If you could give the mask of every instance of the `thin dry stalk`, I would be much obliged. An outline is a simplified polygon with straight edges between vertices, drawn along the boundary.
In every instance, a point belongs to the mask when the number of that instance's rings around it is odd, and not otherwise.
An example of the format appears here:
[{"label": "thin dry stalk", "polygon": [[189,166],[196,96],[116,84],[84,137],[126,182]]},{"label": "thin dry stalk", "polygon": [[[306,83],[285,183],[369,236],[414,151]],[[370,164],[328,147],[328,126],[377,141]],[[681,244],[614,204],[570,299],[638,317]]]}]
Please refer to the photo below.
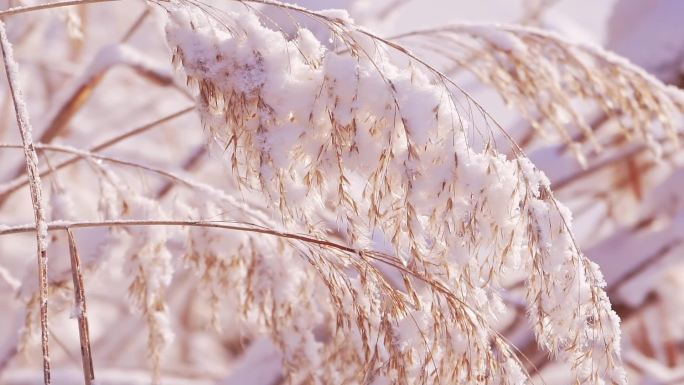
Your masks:
[{"label": "thin dry stalk", "polygon": [[[39,142],[44,143],[50,143],[57,137],[62,134],[71,120],[91,98],[92,94],[112,68],[119,64],[123,64],[128,66],[143,78],[162,87],[172,86],[191,100],[191,96],[182,88],[177,86],[171,76],[146,67],[137,63],[121,63],[115,62],[109,63],[101,68],[98,68],[98,63],[101,52],[93,60],[90,66],[98,69],[94,71],[90,69],[86,78],[79,80],[79,85],[71,93],[61,107],[50,120],[46,128],[40,136]],[[136,20],[119,41],[120,44],[124,44],[139,28],[150,12],[147,8]],[[14,177],[17,178],[23,174],[23,167],[19,167],[15,172]],[[0,198],[0,208],[5,201],[6,196],[2,195]]]},{"label": "thin dry stalk", "polygon": [[18,67],[13,55],[12,47],[7,38],[4,23],[0,22],[0,46],[2,50],[4,64],[10,90],[15,108],[17,124],[21,135],[25,158],[26,170],[29,180],[29,184],[36,226],[36,235],[38,262],[40,311],[41,340],[43,359],[44,384],[50,384],[50,369],[48,323],[48,293],[47,270],[47,252],[48,232],[40,177],[39,173],[37,153],[34,147],[31,132],[31,127],[28,114],[18,82]]},{"label": "thin dry stalk", "polygon": [[[183,162],[182,167],[183,170],[186,171],[190,170],[196,167],[207,153],[206,146],[202,145],[202,146],[196,148],[190,156]],[[173,181],[167,181],[159,190],[156,195],[158,198],[162,198],[170,192],[174,185]]]},{"label": "thin dry stalk", "polygon": [[[151,219],[139,220],[131,219],[133,220],[111,220],[88,222],[67,222],[63,221],[47,223],[46,231],[66,230],[70,229],[83,228],[125,226],[180,226],[214,228],[261,234],[271,235],[276,237],[295,240],[354,254],[359,254],[364,252],[361,250],[326,240],[300,234],[290,233],[262,227],[243,225],[235,225],[212,221],[165,220],[162,219],[158,220]],[[24,226],[0,227],[0,235],[16,234],[36,231],[36,227],[32,225],[22,225]]]},{"label": "thin dry stalk", "polygon": [[[110,147],[120,142],[145,132],[162,124],[170,121],[187,114],[196,108],[191,106],[141,126],[134,128],[114,137],[106,140],[90,148],[88,151],[94,153]],[[28,184],[28,178],[23,175],[7,183],[4,188],[0,188],[0,209],[6,203],[8,198],[15,192]],[[53,169],[59,170],[83,159],[83,155],[79,155],[66,160],[56,165]],[[45,170],[40,173],[41,177],[52,174],[52,170]]]},{"label": "thin dry stalk", "polygon": [[[39,141],[42,143],[49,143],[62,134],[66,128],[68,124],[76,114],[85,105],[111,68],[112,69],[117,63],[113,63],[97,72],[91,74],[89,78],[82,82],[79,86],[69,97],[49,123],[46,130],[40,136]],[[162,87],[171,86],[175,86],[172,78],[161,73],[156,72],[131,63],[130,67],[142,77]],[[20,177],[23,173],[23,169],[19,168],[15,173],[14,177]]]},{"label": "thin dry stalk", "polygon": [[77,5],[96,3],[118,1],[116,0],[71,0],[65,1],[48,3],[26,6],[20,6],[11,8],[0,12],[0,18],[7,16],[10,16],[18,14],[31,12],[40,10],[56,8]]},{"label": "thin dry stalk", "polygon": [[[206,186],[202,184],[165,170],[158,168],[148,166],[134,162],[102,155],[69,147],[53,145],[46,145],[40,143],[33,145],[39,150],[74,154],[82,158],[86,158],[99,160],[130,167],[154,173],[167,178],[176,183],[180,183],[192,188],[205,189],[206,191]],[[7,148],[18,149],[22,147],[17,144],[10,144],[0,143],[0,148]],[[51,174],[55,172],[56,168],[49,170]]]},{"label": "thin dry stalk", "polygon": [[412,0],[394,0],[388,4],[383,7],[376,15],[376,19],[382,20],[386,19],[400,8],[410,2]]},{"label": "thin dry stalk", "polygon": [[126,32],[120,40],[121,43],[126,43],[135,33],[140,27],[145,20],[151,13],[150,8],[146,8],[138,17],[131,26]]},{"label": "thin dry stalk", "polygon": [[679,240],[674,240],[664,245],[653,254],[646,258],[634,267],[626,272],[618,279],[607,288],[607,293],[612,296],[616,297],[619,290],[628,282],[645,271],[650,267],[661,261],[670,254],[670,252],[684,243],[684,240],[678,239]]},{"label": "thin dry stalk", "polygon": [[87,312],[85,290],[83,276],[81,270],[81,265],[80,258],[72,231],[67,228],[72,274],[74,289],[74,297],[77,314],[78,323],[82,364],[85,384],[91,385],[95,379],[92,359],[88,319]]}]

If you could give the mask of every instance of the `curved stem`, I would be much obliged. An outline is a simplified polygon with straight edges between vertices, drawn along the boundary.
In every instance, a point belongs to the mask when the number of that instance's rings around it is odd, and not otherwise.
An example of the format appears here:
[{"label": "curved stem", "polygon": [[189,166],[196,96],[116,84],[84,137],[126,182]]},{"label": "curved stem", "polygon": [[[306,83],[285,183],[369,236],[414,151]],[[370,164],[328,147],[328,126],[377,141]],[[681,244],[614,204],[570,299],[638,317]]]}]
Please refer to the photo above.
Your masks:
[{"label": "curved stem", "polygon": [[0,20],[0,45],[9,89],[15,110],[17,125],[19,129],[24,153],[26,174],[28,175],[30,193],[34,215],[36,234],[40,312],[41,340],[44,382],[46,385],[50,384],[50,366],[48,326],[48,294],[47,255],[48,239],[47,222],[36,149],[33,143],[32,132],[28,111],[18,81],[19,69],[13,55],[13,50],[7,36],[4,24]]},{"label": "curved stem", "polygon": [[68,6],[85,4],[107,2],[118,1],[120,0],[69,0],[67,1],[62,1],[26,6],[20,6],[11,8],[0,12],[0,17],[10,16],[18,14],[41,10],[48,9],[63,7]]},{"label": "curved stem", "polygon": [[[105,141],[90,148],[87,152],[93,153],[110,147],[122,141],[147,131],[160,125],[184,115],[194,110],[194,106],[191,106],[167,116],[163,117],[145,125],[132,129]],[[4,204],[10,195],[28,184],[28,180],[26,176],[20,176],[0,187],[0,209]],[[84,155],[80,154],[55,165],[54,170],[59,170],[76,162],[82,159]],[[52,170],[47,169],[40,173],[41,177],[51,174]],[[13,148],[13,145],[3,145],[4,147]]]},{"label": "curved stem", "polygon": [[[356,254],[363,252],[354,248],[333,242],[299,234],[284,232],[267,228],[244,225],[236,225],[219,222],[205,221],[179,220],[131,220],[122,219],[115,220],[76,222],[71,222],[61,221],[47,223],[47,231],[55,231],[59,230],[64,231],[71,229],[101,227],[126,226],[184,226],[213,228],[271,235],[282,238],[297,240]],[[33,225],[20,225],[22,226],[4,227],[0,227],[0,235],[18,234],[35,231],[36,227]]]}]

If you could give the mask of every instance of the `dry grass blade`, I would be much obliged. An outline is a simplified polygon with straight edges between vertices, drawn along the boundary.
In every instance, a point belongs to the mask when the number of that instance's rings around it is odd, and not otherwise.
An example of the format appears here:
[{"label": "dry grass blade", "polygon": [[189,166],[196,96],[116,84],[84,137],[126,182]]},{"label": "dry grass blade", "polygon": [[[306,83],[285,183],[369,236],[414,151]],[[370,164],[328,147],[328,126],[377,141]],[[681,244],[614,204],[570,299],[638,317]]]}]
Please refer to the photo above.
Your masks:
[{"label": "dry grass blade", "polygon": [[150,8],[146,8],[136,19],[129,29],[126,32],[120,40],[121,43],[126,43],[135,33],[138,30],[145,20],[151,13]]},{"label": "dry grass blade", "polygon": [[[232,225],[209,221],[182,221],[145,219],[147,220],[111,220],[95,222],[69,222],[49,223],[46,228],[48,231],[65,230],[79,228],[126,226],[185,226],[213,228],[271,235],[282,238],[290,239],[325,247],[336,249],[343,252],[347,252],[357,254],[363,252],[354,248],[333,242],[299,234],[289,233],[257,226],[248,226]],[[6,235],[37,231],[35,227],[31,225],[26,226],[0,227],[0,235]]]},{"label": "dry grass blade", "polygon": [[81,356],[83,368],[84,380],[86,385],[91,385],[95,379],[92,359],[89,328],[87,313],[85,290],[81,266],[80,258],[72,231],[67,229],[69,247],[73,282],[74,288],[74,297],[79,329],[80,345]]},{"label": "dry grass blade", "polygon": [[[125,52],[124,46],[114,46],[106,50],[102,50],[95,58],[91,64],[91,69],[85,78],[79,80],[77,86],[66,99],[65,101],[50,120],[46,128],[40,135],[38,141],[42,143],[49,143],[59,136],[63,134],[69,124],[74,117],[90,99],[93,93],[101,83],[109,71],[119,64],[126,65],[136,72],[143,78],[161,87],[174,87],[182,92],[185,92],[175,85],[172,77],[168,74],[159,72],[158,69],[148,68],[138,63],[130,63],[114,61],[108,62],[103,66],[101,57],[112,54],[111,49],[115,52]],[[24,173],[23,167],[19,167],[15,172],[14,177],[16,178],[20,176]],[[0,196],[0,207],[5,200],[5,196]]]},{"label": "dry grass blade", "polygon": [[[183,170],[187,171],[195,168],[206,155],[207,151],[206,147],[203,145],[194,150],[190,156],[184,161],[181,167]],[[158,198],[162,198],[168,194],[172,189],[174,185],[172,181],[167,181],[158,191],[156,195]]]},{"label": "dry grass blade", "polygon": [[[76,86],[66,97],[64,101],[52,116],[44,130],[42,130],[38,141],[42,143],[49,143],[64,132],[67,126],[73,118],[90,99],[92,94],[111,69],[120,64],[130,67],[134,71],[143,78],[161,87],[173,87],[190,99],[190,97],[183,88],[177,86],[170,75],[162,72],[157,68],[152,68],[139,61],[126,62],[124,58],[128,57],[124,43],[138,30],[142,23],[149,14],[149,9],[145,10],[136,20],[121,39],[118,46],[114,46],[101,50],[89,65],[84,77],[77,80]],[[10,193],[25,185],[25,183],[17,184],[12,181],[13,190],[4,191],[0,196],[0,208],[4,205]],[[19,167],[14,174],[15,179],[21,177],[24,172],[23,167]],[[111,61],[108,56],[122,57],[122,59]],[[54,3],[56,4],[73,5],[69,3]],[[75,2],[78,4],[83,2]]]},{"label": "dry grass blade", "polygon": [[376,17],[381,20],[385,19],[393,14],[400,8],[405,5],[412,1],[410,0],[393,0],[387,4],[377,12]]},{"label": "dry grass blade", "polygon": [[17,123],[21,135],[30,190],[36,227],[36,236],[38,260],[40,313],[41,340],[43,359],[44,384],[50,384],[50,365],[48,327],[48,298],[47,255],[48,231],[38,164],[38,157],[33,142],[28,114],[18,82],[18,66],[14,59],[11,45],[8,41],[4,24],[0,20],[0,45],[2,49],[4,64],[10,90],[15,108]]},{"label": "dry grass blade", "polygon": [[0,18],[7,16],[10,16],[18,14],[31,12],[40,10],[56,8],[77,5],[96,3],[117,1],[119,0],[71,0],[65,1],[48,3],[26,6],[20,6],[11,8],[0,12]]},{"label": "dry grass blade", "polygon": [[[187,114],[194,110],[194,105],[181,110],[141,126],[134,128],[116,136],[106,140],[90,148],[88,151],[94,153],[105,149],[127,139],[143,133],[151,129]],[[5,186],[0,189],[0,209],[6,203],[8,198],[15,192],[28,184],[28,178],[20,176],[9,182]],[[56,165],[53,169],[59,170],[76,162],[84,158],[82,156],[75,156]],[[40,173],[41,177],[52,174],[52,170],[45,170]]]},{"label": "dry grass blade", "polygon": [[[38,150],[45,151],[49,151],[73,154],[77,155],[82,159],[92,159],[104,161],[124,166],[135,168],[160,175],[168,179],[173,183],[179,183],[197,189],[201,189],[205,190],[210,187],[194,181],[177,174],[161,169],[122,159],[119,159],[73,148],[64,146],[52,145],[46,145],[39,143],[34,145]],[[20,149],[21,146],[17,144],[10,144],[0,143],[0,148],[5,148]],[[50,173],[54,173],[55,169],[50,170]]]}]

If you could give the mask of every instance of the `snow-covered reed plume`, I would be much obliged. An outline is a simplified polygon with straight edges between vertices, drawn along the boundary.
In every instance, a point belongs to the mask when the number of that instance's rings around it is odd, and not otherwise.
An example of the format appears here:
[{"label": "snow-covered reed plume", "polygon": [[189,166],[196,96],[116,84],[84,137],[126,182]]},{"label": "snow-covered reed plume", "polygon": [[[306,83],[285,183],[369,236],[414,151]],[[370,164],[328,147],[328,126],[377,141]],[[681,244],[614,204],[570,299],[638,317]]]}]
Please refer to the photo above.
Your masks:
[{"label": "snow-covered reed plume", "polygon": [[[573,41],[551,32],[517,25],[475,24],[464,23],[445,27],[404,33],[394,38],[399,41],[416,46],[422,51],[439,56],[448,73],[464,69],[473,73],[484,83],[493,87],[506,102],[515,107],[530,123],[534,133],[546,137],[555,136],[573,151],[582,164],[586,162],[585,155],[591,151],[600,152],[603,147],[614,147],[625,141],[636,140],[642,141],[659,157],[662,153],[663,142],[671,142],[678,145],[682,135],[680,128],[684,107],[684,95],[680,89],[665,85],[643,70],[623,58],[592,45]],[[585,119],[594,106],[603,114],[597,118]],[[614,127],[603,123],[611,121]]]},{"label": "snow-covered reed plume", "polygon": [[[570,212],[552,198],[547,178],[519,153],[511,161],[497,152],[485,133],[475,141],[449,80],[402,48],[356,27],[345,13],[328,11],[315,13],[289,6],[289,10],[307,15],[330,28],[335,41],[326,47],[304,28],[290,41],[279,32],[264,27],[252,11],[217,14],[199,4],[186,3],[168,7],[167,37],[175,59],[197,91],[197,99],[203,123],[226,150],[236,181],[244,189],[263,192],[268,208],[278,211],[283,223],[323,234],[336,232],[357,251],[341,255],[317,248],[280,253],[276,263],[253,262],[272,257],[241,242],[253,255],[228,265],[243,265],[245,278],[263,290],[231,293],[255,310],[283,352],[287,378],[325,383],[523,383],[528,380],[507,343],[494,331],[493,324],[505,308],[500,295],[506,274],[524,269],[528,274],[526,286],[530,318],[540,344],[572,364],[579,383],[625,383],[619,352],[620,333],[617,316],[610,308],[600,271],[580,253],[572,238]],[[321,220],[321,212],[331,212],[335,220],[328,228]],[[244,260],[268,270],[253,269]],[[322,284],[327,290],[314,290]]]}]

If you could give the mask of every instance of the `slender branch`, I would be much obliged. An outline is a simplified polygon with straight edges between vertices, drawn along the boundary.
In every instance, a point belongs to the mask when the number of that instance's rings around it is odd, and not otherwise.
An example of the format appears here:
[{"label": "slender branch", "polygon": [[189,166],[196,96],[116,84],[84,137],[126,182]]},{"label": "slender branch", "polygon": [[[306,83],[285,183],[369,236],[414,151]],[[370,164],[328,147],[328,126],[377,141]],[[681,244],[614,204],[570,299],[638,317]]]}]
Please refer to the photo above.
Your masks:
[{"label": "slender branch", "polygon": [[11,8],[0,12],[0,18],[13,15],[35,11],[47,9],[77,5],[96,3],[107,2],[120,1],[118,0],[71,0],[67,1],[61,1],[41,4],[25,6],[20,6]]},{"label": "slender branch", "polygon": [[[102,150],[129,138],[135,136],[159,125],[168,122],[184,115],[194,110],[196,106],[190,106],[166,116],[144,125],[130,130],[107,140],[93,147],[88,151],[95,152]],[[77,161],[73,159],[69,161]],[[56,167],[61,167],[61,164]]]},{"label": "slender branch", "polygon": [[85,77],[77,81],[77,87],[71,91],[70,95],[57,111],[50,119],[46,127],[40,136],[40,142],[46,143],[51,142],[57,137],[61,135],[71,120],[91,98],[94,92],[112,69],[119,65],[123,65],[130,68],[143,78],[162,87],[172,87],[177,90],[190,100],[192,98],[185,89],[175,83],[172,76],[152,68],[125,60],[117,60],[107,63],[103,66],[100,57],[107,54],[108,50],[122,50],[123,45],[117,45],[117,46],[101,49],[97,56],[93,59],[88,68]]},{"label": "slender branch", "polygon": [[[253,208],[240,202],[231,195],[227,194],[222,190],[217,189],[211,185],[196,181],[178,174],[161,169],[129,161],[118,159],[65,146],[37,144],[34,146],[42,151],[51,151],[75,154],[80,158],[90,158],[97,159],[154,173],[169,179],[174,182],[179,183],[196,190],[196,192],[202,192],[210,195],[237,208],[240,208],[244,213],[249,214],[251,220],[255,220],[263,224],[267,224],[271,223],[269,217],[256,208]],[[20,145],[14,144],[6,144],[0,143],[0,148],[20,148]]]},{"label": "slender branch", "polygon": [[629,148],[624,151],[620,151],[615,155],[594,164],[589,167],[581,169],[577,172],[552,183],[555,191],[559,191],[569,186],[579,179],[590,176],[594,174],[631,157],[636,156],[647,151],[647,147],[641,146],[634,146],[636,147]]},{"label": "slender branch", "polygon": [[[363,251],[354,248],[333,242],[295,233],[282,232],[277,230],[257,226],[225,224],[225,222],[180,220],[135,220],[118,219],[116,220],[94,221],[75,222],[61,221],[51,222],[47,224],[46,231],[56,231],[60,230],[65,231],[70,229],[85,228],[123,226],[183,226],[213,228],[246,232],[271,235],[282,238],[291,239],[352,253],[358,254]],[[32,225],[22,225],[18,226],[11,226],[0,227],[0,236],[4,235],[34,232],[37,228]]]},{"label": "slender branch", "polygon": [[[111,49],[115,51],[117,56],[122,56],[124,44],[102,48],[89,65],[84,76],[76,82],[74,89],[70,91],[66,99],[54,113],[52,113],[45,128],[38,137],[38,142],[49,143],[62,134],[73,118],[92,97],[94,92],[113,68],[119,65],[124,65],[134,70],[136,74],[149,81],[162,87],[172,87],[190,100],[194,100],[191,94],[182,86],[176,83],[171,75],[161,72],[156,69],[131,61],[122,59],[112,60],[106,58],[112,55]],[[24,174],[24,168],[19,166],[14,173],[15,180]],[[0,208],[4,204],[7,196],[3,193],[0,197]]]},{"label": "slender branch", "polygon": [[[194,110],[194,107],[189,107],[139,127],[132,129],[98,144],[90,148],[87,152],[93,153],[105,149],[131,137],[135,136],[170,121],[182,116]],[[28,178],[25,176],[21,176],[7,183],[4,187],[0,187],[0,209],[4,204],[10,195],[28,184]],[[83,155],[79,154],[54,166],[54,170],[59,170],[83,159]],[[45,170],[39,174],[42,177],[52,174],[52,170]],[[14,147],[9,144],[4,147]]]},{"label": "slender branch", "polygon": [[142,24],[144,21],[151,13],[150,8],[146,8],[138,17],[131,26],[126,32],[120,40],[121,43],[125,43],[132,37]]},{"label": "slender branch", "polygon": [[[186,183],[182,178],[173,174],[160,169],[146,166],[138,163],[115,158],[64,146],[54,145],[50,145],[38,143],[34,145],[35,148],[42,151],[48,151],[75,154],[83,158],[90,158],[109,162],[121,165],[132,167],[151,172],[161,175],[179,182]],[[14,149],[21,148],[21,145],[13,144],[0,143],[0,148],[7,148]]]},{"label": "slender branch", "polygon": [[[90,158],[104,161],[116,164],[135,168],[160,175],[174,182],[183,184],[189,187],[198,189],[202,191],[206,191],[213,188],[200,182],[197,182],[183,177],[172,172],[134,162],[103,155],[66,146],[52,145],[38,143],[33,146],[38,150],[74,154],[81,158]],[[0,143],[0,148],[19,149],[23,147],[18,144],[12,144]],[[51,173],[57,170],[53,169]]]},{"label": "slender branch", "polygon": [[[186,171],[190,170],[196,167],[200,162],[207,152],[206,146],[202,145],[195,149],[191,155],[186,159],[182,165],[182,169]],[[167,181],[159,190],[157,193],[157,198],[162,198],[170,192],[174,185],[171,181]]]},{"label": "slender branch", "polygon": [[380,20],[384,20],[408,3],[413,0],[395,0],[383,6],[376,14],[376,18]]},{"label": "slender branch", "polygon": [[[385,264],[428,284],[435,290],[447,296],[452,300],[472,311],[475,316],[481,318],[479,314],[461,299],[457,297],[447,285],[428,276],[403,265],[402,261],[398,257],[369,249],[360,249],[307,235],[280,231],[247,223],[237,224],[230,224],[226,221],[180,220],[156,219],[118,219],[114,220],[73,222],[69,221],[55,221],[47,224],[47,231],[65,231],[70,229],[110,227],[119,226],[181,226],[210,228],[268,235],[280,238],[294,240],[355,255],[364,259],[366,258]],[[0,225],[0,235],[19,234],[37,231],[33,225],[5,226]]]},{"label": "slender branch", "polygon": [[80,258],[72,231],[67,228],[72,274],[74,289],[74,298],[77,315],[79,331],[81,357],[83,368],[84,380],[86,385],[91,385],[95,379],[92,358],[86,302],[84,282],[81,267]]},{"label": "slender branch", "polygon": [[610,285],[606,288],[606,292],[612,297],[614,298],[619,290],[628,282],[667,256],[674,249],[684,243],[684,239],[678,239],[669,242],[661,247],[654,253],[650,255],[631,269],[626,272]]},{"label": "slender branch", "polygon": [[13,56],[12,46],[7,38],[4,23],[0,20],[0,45],[9,87],[15,109],[17,123],[21,137],[25,156],[26,172],[29,178],[29,185],[35,221],[36,234],[40,309],[41,341],[43,360],[43,369],[44,381],[46,385],[50,383],[50,368],[48,322],[48,300],[47,251],[48,237],[47,224],[36,150],[33,144],[32,133],[28,112],[18,82],[18,66]]}]

